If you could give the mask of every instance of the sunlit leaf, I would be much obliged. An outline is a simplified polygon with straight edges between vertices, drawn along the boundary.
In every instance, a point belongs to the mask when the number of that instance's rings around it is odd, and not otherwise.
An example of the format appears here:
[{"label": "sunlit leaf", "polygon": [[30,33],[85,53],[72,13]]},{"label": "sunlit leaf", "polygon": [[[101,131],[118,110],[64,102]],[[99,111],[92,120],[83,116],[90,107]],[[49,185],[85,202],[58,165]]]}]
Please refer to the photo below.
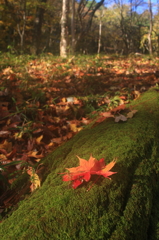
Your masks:
[{"label": "sunlit leaf", "polygon": [[113,161],[107,165],[105,165],[104,160],[103,158],[98,161],[97,159],[96,159],[91,155],[88,161],[77,156],[79,160],[79,166],[71,168],[66,168],[69,172],[70,173],[66,173],[63,177],[63,181],[72,181],[72,187],[75,189],[85,181],[88,182],[90,179],[92,174],[93,175],[101,175],[107,178],[109,178],[109,176],[116,173],[117,172],[113,172],[109,171],[115,164],[117,162]]}]

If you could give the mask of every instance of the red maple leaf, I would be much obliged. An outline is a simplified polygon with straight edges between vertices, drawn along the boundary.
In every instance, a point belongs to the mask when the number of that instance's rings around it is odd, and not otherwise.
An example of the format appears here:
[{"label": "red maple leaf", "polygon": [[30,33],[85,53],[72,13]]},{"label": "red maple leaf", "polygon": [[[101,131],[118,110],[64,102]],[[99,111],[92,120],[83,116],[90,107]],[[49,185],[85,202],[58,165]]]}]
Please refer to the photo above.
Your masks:
[{"label": "red maple leaf", "polygon": [[104,160],[104,158],[100,159],[99,161],[93,157],[91,155],[88,161],[77,156],[79,160],[79,166],[71,168],[66,168],[69,172],[70,173],[66,173],[63,177],[63,181],[72,181],[72,187],[75,189],[85,181],[87,182],[90,180],[91,176],[92,175],[96,174],[97,175],[101,175],[107,178],[109,178],[109,176],[116,173],[117,172],[113,172],[109,171],[115,164],[116,163],[114,160],[110,163],[107,165],[105,165]]}]

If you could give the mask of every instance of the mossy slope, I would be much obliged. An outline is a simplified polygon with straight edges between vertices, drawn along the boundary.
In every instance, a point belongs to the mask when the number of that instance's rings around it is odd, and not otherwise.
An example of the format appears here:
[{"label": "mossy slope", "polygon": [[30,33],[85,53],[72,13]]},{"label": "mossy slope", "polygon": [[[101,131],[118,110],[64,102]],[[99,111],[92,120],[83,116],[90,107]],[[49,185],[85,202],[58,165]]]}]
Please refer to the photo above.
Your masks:
[{"label": "mossy slope", "polygon": [[[7,219],[0,224],[0,239],[5,240],[38,239],[44,239],[75,240],[79,239],[86,240],[102,239],[115,240],[134,240],[159,239],[159,206],[157,200],[159,196],[159,112],[159,93],[155,88],[146,93],[139,99],[132,104],[132,108],[138,110],[135,116],[126,122],[115,123],[112,119],[107,120],[95,127],[83,130],[67,143],[60,147],[46,158],[45,163],[50,167],[51,171],[41,188],[34,193],[27,199],[22,201],[18,209]],[[112,181],[101,177],[99,181],[88,191],[87,190],[93,181],[91,181],[74,190],[70,186],[68,182],[62,182],[62,176],[58,174],[65,171],[65,167],[73,167],[78,165],[77,155],[88,160],[91,153],[95,158],[99,159],[104,157],[107,164],[117,156],[118,160],[113,170],[119,172],[112,176]]]}]

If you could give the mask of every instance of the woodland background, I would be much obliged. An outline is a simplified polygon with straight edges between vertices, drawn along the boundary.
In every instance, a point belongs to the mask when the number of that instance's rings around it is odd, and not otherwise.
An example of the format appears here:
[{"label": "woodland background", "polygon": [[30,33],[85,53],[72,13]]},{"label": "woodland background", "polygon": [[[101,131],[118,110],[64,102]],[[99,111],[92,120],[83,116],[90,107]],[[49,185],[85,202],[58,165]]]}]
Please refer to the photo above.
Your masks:
[{"label": "woodland background", "polygon": [[[79,53],[83,53],[88,54],[104,52],[104,53],[129,54],[133,52],[148,53],[159,53],[159,3],[155,3],[151,0],[144,1],[142,0],[131,0],[127,1],[123,0],[106,1],[72,0],[37,0],[33,1],[29,0],[0,0],[0,30],[1,28],[0,49],[1,52],[10,51],[14,53],[38,54],[48,52],[57,55],[66,56],[66,54]],[[65,53],[62,53],[62,44],[65,48]]]}]

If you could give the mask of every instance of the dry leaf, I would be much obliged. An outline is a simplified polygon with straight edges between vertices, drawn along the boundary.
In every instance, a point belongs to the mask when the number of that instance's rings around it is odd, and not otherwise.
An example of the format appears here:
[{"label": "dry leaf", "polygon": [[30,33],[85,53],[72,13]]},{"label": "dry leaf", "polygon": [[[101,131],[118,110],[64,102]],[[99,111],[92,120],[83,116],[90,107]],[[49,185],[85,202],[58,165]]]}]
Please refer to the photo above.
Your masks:
[{"label": "dry leaf", "polygon": [[12,150],[12,143],[7,141],[6,139],[1,145],[0,143],[0,149],[4,149],[8,151],[6,152],[11,152]]},{"label": "dry leaf", "polygon": [[115,117],[115,122],[119,122],[120,120],[123,121],[127,121],[127,117],[123,116],[125,115],[120,114],[120,115]]},{"label": "dry leaf", "polygon": [[106,118],[114,117],[114,115],[110,112],[101,112],[100,115]]},{"label": "dry leaf", "polygon": [[138,110],[133,110],[127,114],[127,118],[132,118],[137,111],[138,113]]},{"label": "dry leaf", "polygon": [[84,128],[80,127],[76,127],[78,126],[74,123],[71,123],[70,126],[71,131],[76,132],[78,132],[82,130]]},{"label": "dry leaf", "polygon": [[32,192],[37,189],[37,188],[41,186],[41,183],[39,177],[35,172],[35,170],[31,167],[29,167],[27,171],[27,172],[30,176],[30,180],[32,184],[31,185],[30,187],[31,191]]},{"label": "dry leaf", "polygon": [[36,138],[36,143],[39,144],[40,144],[41,141],[43,137],[43,135],[39,136],[41,137]]}]

